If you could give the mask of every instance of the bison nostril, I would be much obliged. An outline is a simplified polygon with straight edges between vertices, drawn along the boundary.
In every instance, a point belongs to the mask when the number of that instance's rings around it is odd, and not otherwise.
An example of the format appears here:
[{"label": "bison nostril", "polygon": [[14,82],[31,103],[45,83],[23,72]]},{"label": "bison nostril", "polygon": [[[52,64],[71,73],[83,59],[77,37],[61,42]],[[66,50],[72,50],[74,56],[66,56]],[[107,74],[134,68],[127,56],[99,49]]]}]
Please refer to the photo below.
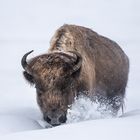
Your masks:
[{"label": "bison nostril", "polygon": [[45,116],[44,120],[48,122],[49,124],[51,122],[51,118],[50,118],[47,116]]},{"label": "bison nostril", "polygon": [[65,123],[67,119],[65,114],[65,116],[61,115],[63,116],[60,116],[59,121],[61,123]]}]

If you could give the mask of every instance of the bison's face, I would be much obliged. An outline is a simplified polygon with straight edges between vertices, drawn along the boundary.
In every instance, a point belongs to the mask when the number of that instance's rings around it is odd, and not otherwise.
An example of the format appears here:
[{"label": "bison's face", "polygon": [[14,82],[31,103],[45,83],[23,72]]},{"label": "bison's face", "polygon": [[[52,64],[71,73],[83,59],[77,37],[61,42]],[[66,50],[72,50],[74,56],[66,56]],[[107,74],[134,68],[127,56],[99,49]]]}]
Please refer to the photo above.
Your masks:
[{"label": "bison's face", "polygon": [[77,91],[78,77],[80,71],[81,63],[81,57],[76,53],[64,54],[66,53],[57,52],[49,54],[42,55],[34,58],[27,63],[26,60],[27,55],[31,53],[31,51],[23,56],[22,63],[23,66],[25,70],[23,74],[24,74],[24,76],[30,83],[35,85],[36,90],[37,94],[37,101],[43,114],[45,120],[49,123],[54,126],[59,125],[66,122],[66,118],[68,106],[72,104],[76,95]]}]

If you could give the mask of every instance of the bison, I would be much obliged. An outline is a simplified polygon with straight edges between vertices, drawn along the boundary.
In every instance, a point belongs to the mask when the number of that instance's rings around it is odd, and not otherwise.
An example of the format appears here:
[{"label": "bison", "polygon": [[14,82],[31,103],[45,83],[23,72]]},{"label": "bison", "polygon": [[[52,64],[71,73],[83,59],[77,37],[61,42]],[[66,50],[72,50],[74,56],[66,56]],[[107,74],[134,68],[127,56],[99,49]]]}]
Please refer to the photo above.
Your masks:
[{"label": "bison", "polygon": [[73,103],[75,98],[82,94],[90,98],[91,100],[100,102],[101,104],[105,102],[110,106],[110,110],[116,114],[117,114],[118,110],[123,106],[125,94],[125,91],[128,79],[129,67],[129,59],[119,45],[113,41],[103,36],[102,36],[90,29],[85,27],[73,25],[64,25],[58,29],[52,38],[50,43],[50,47],[47,53],[37,56],[27,61],[27,56],[34,51],[31,51],[25,54],[22,58],[21,63],[24,70],[23,74],[25,78],[31,85],[35,85],[36,90],[37,94],[37,101],[40,108],[43,114],[44,120],[53,126],[56,126],[66,122],[67,118],[67,111],[69,106]]}]

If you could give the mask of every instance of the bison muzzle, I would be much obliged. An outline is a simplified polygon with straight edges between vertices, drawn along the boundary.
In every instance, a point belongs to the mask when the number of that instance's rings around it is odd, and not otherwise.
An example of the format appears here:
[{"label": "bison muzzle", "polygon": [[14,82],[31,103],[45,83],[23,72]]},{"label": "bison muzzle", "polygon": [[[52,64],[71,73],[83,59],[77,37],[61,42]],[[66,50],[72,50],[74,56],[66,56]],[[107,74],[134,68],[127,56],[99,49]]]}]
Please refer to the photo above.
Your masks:
[{"label": "bison muzzle", "polygon": [[36,90],[37,94],[37,101],[40,108],[43,114],[45,120],[49,123],[54,126],[59,125],[66,122],[67,118],[67,111],[69,106],[73,103],[75,98],[82,94],[89,97],[92,101],[97,101],[100,103],[106,102],[113,114],[117,114],[118,110],[123,106],[125,94],[125,89],[127,84],[129,68],[129,62],[128,58],[124,52],[119,46],[118,44],[111,40],[98,34],[90,29],[84,27],[73,25],[64,25],[58,29],[55,34],[52,38],[50,43],[50,47],[47,53],[37,56],[27,61],[27,56],[34,51],[29,52],[24,55],[21,61],[21,63],[25,71],[24,70],[23,74],[25,78],[31,85],[35,85]]}]

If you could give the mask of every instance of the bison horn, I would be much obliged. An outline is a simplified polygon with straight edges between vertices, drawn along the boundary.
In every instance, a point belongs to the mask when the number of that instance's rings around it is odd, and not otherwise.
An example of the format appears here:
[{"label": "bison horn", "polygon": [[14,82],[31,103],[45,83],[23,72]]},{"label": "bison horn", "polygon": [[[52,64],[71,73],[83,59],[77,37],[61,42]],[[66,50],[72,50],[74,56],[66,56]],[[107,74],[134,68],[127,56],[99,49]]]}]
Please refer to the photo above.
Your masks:
[{"label": "bison horn", "polygon": [[70,51],[69,52],[74,54],[76,57],[75,65],[73,67],[71,73],[73,73],[80,69],[82,64],[82,57],[81,56],[78,52]]},{"label": "bison horn", "polygon": [[22,57],[21,63],[22,67],[26,70],[24,71],[29,71],[27,70],[28,64],[26,60],[28,55],[32,53],[33,51],[34,50],[31,51],[27,53]]}]

